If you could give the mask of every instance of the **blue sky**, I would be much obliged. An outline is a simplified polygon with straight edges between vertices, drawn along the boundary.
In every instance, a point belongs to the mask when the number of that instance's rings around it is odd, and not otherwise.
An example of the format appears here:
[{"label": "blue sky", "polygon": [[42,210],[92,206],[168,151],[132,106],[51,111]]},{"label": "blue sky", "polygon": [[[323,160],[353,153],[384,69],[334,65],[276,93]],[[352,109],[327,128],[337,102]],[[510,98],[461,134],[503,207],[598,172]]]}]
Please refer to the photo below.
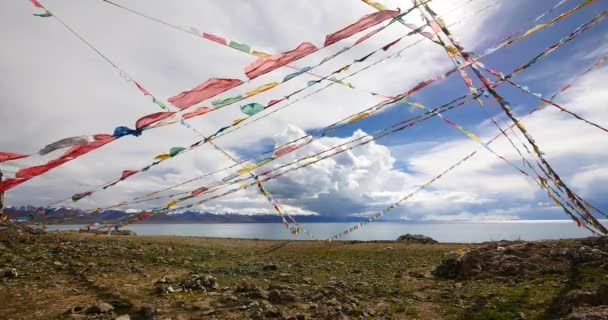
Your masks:
[{"label": "blue sky", "polygon": [[[156,111],[151,103],[54,20],[31,17],[35,9],[26,2],[0,3],[0,38],[11,50],[0,52],[0,72],[9,75],[0,80],[0,90],[7,106],[0,111],[2,131],[0,150],[29,153],[56,139],[80,134],[106,132],[119,125],[127,125],[143,115]],[[290,212],[330,215],[369,214],[389,204],[480,146],[435,117],[419,125],[268,183],[267,187]],[[211,77],[244,77],[242,69],[253,59],[117,10],[98,1],[52,1],[41,2],[81,33],[157,96],[168,98]],[[121,3],[166,20],[241,41],[271,53],[289,50],[305,40],[320,45],[324,36],[373,11],[360,1],[286,4],[282,3],[229,1],[223,2],[188,1],[181,3],[122,1]],[[561,219],[565,217],[534,184],[482,149],[477,156],[395,211],[394,217],[419,220]],[[187,145],[199,139],[191,132],[176,126],[112,144],[8,192],[8,204],[45,204],[115,178],[122,170],[139,168],[149,163],[153,156],[174,146]],[[556,169],[573,189],[602,209],[607,209],[608,139],[604,133],[548,107],[524,122]],[[335,86],[216,142],[241,159],[327,125],[340,118],[366,108],[380,100],[362,91]],[[558,1],[471,1],[437,1],[430,3],[449,23],[461,21],[451,28],[467,50],[479,53],[554,5]],[[602,22],[513,79],[537,92],[549,95],[608,51],[608,21]],[[349,80],[357,87],[390,95],[404,92],[419,81],[443,73],[453,66],[442,48],[426,41]],[[83,208],[102,206],[149,192],[231,164],[227,159],[206,146],[73,205]],[[482,60],[486,66],[507,73],[606,8],[605,2],[597,1],[568,18]],[[564,106],[600,124],[608,124],[606,108],[606,66],[580,79],[573,88],[557,100]],[[422,111],[399,103],[378,114],[337,131],[332,137],[320,140],[272,165],[278,165],[383,127]],[[487,140],[497,132],[486,116],[492,114],[504,124],[509,123],[500,109],[486,100],[483,108],[473,102],[444,115]],[[272,213],[266,201],[254,190],[246,190],[229,197],[202,205],[199,209],[217,212]],[[434,107],[468,92],[459,74],[454,75],[413,95],[410,100]],[[336,60],[315,70],[322,75],[352,61],[408,32],[403,26],[396,24]],[[207,135],[240,116],[237,104],[190,122]],[[539,103],[537,99],[505,84],[498,89],[520,115]],[[303,77],[255,98],[262,103],[293,91],[313,78]],[[297,62],[299,66],[312,65],[343,46],[336,45]],[[21,167],[47,160],[39,158],[1,164],[1,168],[10,174]],[[521,161],[506,142],[496,142],[494,149],[519,165]],[[255,80],[252,85],[280,79],[292,71],[280,69]],[[579,4],[570,0],[546,18],[551,18]],[[420,38],[412,35],[391,49],[398,50]],[[179,190],[189,190],[213,180],[217,176]],[[395,51],[391,51],[369,58],[370,63]],[[489,4],[493,6],[477,15],[470,15]],[[419,24],[418,13],[407,20]],[[149,203],[135,209],[163,204]],[[394,8],[398,4],[387,2],[387,7]]]}]

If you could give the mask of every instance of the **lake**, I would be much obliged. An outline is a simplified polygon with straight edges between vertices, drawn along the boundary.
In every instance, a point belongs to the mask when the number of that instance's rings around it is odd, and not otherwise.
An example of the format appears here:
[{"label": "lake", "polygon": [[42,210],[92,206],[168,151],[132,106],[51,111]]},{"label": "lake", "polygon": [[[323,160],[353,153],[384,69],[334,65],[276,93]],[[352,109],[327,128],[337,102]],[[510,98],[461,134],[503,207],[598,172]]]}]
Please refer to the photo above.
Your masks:
[{"label": "lake", "polygon": [[[416,222],[375,222],[342,238],[342,240],[394,240],[400,235],[408,233],[429,236],[441,242],[451,242],[464,243],[503,240],[532,240],[578,238],[592,236],[590,232],[585,229],[577,227],[572,221],[560,220],[527,220],[523,221],[485,222],[434,222],[430,223]],[[294,236],[280,223],[234,223],[232,224],[150,224],[130,225],[124,229],[132,230],[141,235],[164,235],[187,236],[241,238],[251,238],[285,240],[305,240],[310,238],[303,234]],[[308,223],[302,225],[305,229],[320,239],[325,239],[352,225],[347,223]],[[84,227],[81,225],[50,225],[47,230],[74,230]]]}]

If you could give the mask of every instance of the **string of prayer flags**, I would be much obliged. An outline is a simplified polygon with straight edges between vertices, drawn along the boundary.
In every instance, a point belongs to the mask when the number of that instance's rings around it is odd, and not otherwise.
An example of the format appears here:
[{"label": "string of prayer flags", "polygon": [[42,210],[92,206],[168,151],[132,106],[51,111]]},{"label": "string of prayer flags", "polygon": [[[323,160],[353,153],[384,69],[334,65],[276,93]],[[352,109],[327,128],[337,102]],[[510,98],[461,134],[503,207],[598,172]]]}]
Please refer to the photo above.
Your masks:
[{"label": "string of prayer flags", "polygon": [[526,93],[534,96],[541,100],[544,104],[549,104],[557,108],[561,111],[569,114],[577,119],[582,121],[603,131],[608,133],[608,129],[602,126],[584,118],[581,116],[571,111],[549,99],[545,99],[540,94],[533,92],[526,86],[522,86],[516,83],[511,79],[506,79],[509,83]]},{"label": "string of prayer flags", "polygon": [[[581,76],[585,75],[603,64],[604,62],[608,61],[608,55],[605,55],[598,60],[576,77],[577,78],[581,77]],[[547,100],[554,101],[559,95],[568,90],[572,86],[572,82],[565,85],[559,90],[549,97]],[[547,102],[543,101],[538,106],[538,108],[541,108],[548,104]]]}]

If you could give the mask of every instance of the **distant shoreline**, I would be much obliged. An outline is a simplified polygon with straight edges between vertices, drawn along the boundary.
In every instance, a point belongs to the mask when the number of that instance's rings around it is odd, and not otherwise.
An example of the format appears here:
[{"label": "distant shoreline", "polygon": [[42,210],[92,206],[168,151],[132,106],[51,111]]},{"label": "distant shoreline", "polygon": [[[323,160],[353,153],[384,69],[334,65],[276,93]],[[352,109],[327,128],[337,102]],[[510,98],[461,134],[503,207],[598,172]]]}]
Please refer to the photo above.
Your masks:
[{"label": "distant shoreline", "polygon": [[[185,235],[150,235],[146,234],[140,235],[115,235],[99,234],[100,237],[123,238],[135,238],[144,239],[165,240],[169,241],[173,240],[188,239],[221,241],[250,241],[273,242],[279,243],[288,242],[311,242],[315,243],[322,242],[332,242],[348,244],[405,244],[419,246],[463,245],[483,245],[504,242],[514,243],[539,242],[565,242],[580,241],[591,237],[583,237],[552,239],[524,240],[496,240],[476,242],[439,242],[431,244],[413,243],[409,243],[398,240],[354,240],[346,239],[334,240],[320,239],[316,240],[308,239],[287,239],[248,238],[232,237],[219,237],[207,236]],[[80,232],[73,230],[53,230],[46,232],[86,236],[95,235],[92,233],[84,232]]]}]

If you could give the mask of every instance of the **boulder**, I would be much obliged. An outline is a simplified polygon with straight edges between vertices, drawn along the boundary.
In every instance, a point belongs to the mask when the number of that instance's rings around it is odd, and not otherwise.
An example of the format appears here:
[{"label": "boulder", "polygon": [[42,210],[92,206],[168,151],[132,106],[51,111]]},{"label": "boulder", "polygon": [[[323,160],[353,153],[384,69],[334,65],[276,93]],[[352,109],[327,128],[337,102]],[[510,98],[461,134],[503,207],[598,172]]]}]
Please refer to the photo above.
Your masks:
[{"label": "boulder", "polygon": [[443,278],[464,279],[479,276],[495,277],[499,279],[517,281],[545,274],[563,273],[569,270],[573,260],[568,254],[563,254],[563,250],[557,242],[527,242],[523,243],[502,241],[495,243],[491,243],[474,249],[462,250],[458,252],[450,252],[440,264],[433,270],[433,275]]}]

